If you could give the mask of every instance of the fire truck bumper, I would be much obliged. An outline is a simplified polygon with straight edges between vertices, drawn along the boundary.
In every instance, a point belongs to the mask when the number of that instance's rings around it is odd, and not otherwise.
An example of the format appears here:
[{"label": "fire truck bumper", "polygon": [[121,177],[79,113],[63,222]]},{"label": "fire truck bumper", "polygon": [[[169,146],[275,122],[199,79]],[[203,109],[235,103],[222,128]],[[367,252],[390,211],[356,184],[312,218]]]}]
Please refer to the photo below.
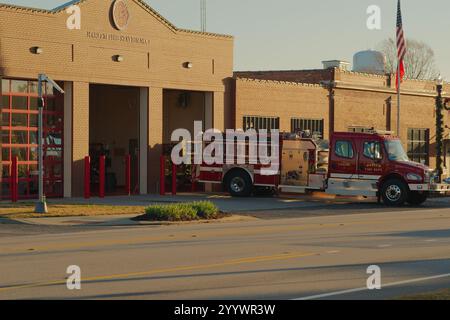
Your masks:
[{"label": "fire truck bumper", "polygon": [[446,195],[450,195],[450,184],[436,184],[432,183],[434,184],[409,184],[409,189],[412,191],[425,191],[434,193],[438,193]]}]

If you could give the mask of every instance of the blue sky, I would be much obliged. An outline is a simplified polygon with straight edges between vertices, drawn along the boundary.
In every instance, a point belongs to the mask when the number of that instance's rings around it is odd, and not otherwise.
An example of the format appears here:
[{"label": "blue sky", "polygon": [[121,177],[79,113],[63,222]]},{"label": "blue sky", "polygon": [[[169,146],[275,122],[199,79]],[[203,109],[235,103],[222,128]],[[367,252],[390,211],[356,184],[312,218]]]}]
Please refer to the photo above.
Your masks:
[{"label": "blue sky", "polygon": [[[235,70],[295,69],[320,68],[322,60],[337,59],[352,61],[353,52],[373,48],[383,39],[395,36],[396,0],[276,0],[208,0],[208,31],[235,35]],[[435,50],[438,67],[446,80],[450,81],[450,43],[448,33],[450,29],[450,0],[402,0],[405,36],[427,42]],[[150,5],[178,27],[192,29],[200,29],[200,0],[146,0]],[[369,5],[378,5],[381,9],[381,17],[382,29],[375,31],[368,30],[366,26],[367,15],[366,11]],[[67,1],[53,0],[0,0],[0,2],[35,7],[52,8]]]}]

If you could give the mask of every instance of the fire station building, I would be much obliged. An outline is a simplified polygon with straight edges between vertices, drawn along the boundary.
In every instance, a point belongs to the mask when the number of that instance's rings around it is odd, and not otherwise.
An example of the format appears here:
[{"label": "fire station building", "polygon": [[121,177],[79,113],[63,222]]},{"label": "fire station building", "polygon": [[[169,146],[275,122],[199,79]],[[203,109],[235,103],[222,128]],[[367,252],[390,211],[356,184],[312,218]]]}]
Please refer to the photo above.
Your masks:
[{"label": "fire station building", "polygon": [[[60,84],[65,91],[64,95],[57,94],[50,86],[46,92],[46,105],[44,113],[45,191],[48,196],[83,196],[84,158],[90,154],[95,162],[95,154],[107,153],[107,166],[119,186],[125,184],[124,156],[131,155],[132,177],[133,190],[143,194],[156,192],[159,175],[159,158],[164,141],[168,142],[171,132],[177,128],[192,128],[194,120],[202,120],[206,128],[224,129],[227,106],[230,102],[226,100],[227,80],[233,76],[233,37],[178,29],[141,0],[83,0],[71,2],[53,10],[36,9],[0,4],[0,48],[2,164],[2,197],[8,199],[10,193],[8,180],[12,157],[19,156],[19,196],[23,198],[35,196],[37,185],[37,77],[39,73],[45,73]],[[69,29],[68,24],[74,3],[80,8],[81,20],[80,29]]]},{"label": "fire station building", "polygon": [[[12,158],[18,157],[19,195],[22,199],[35,197],[37,193],[37,79],[39,73],[46,73],[66,91],[61,95],[48,84],[45,89],[44,140],[45,193],[49,197],[82,197],[84,188],[84,158],[90,155],[93,167],[99,154],[106,155],[107,181],[116,186],[125,185],[125,157],[131,156],[131,182],[134,193],[144,194],[157,192],[159,183],[159,158],[174,129],[185,128],[193,131],[194,121],[202,121],[204,129],[247,128],[264,129],[276,128],[285,131],[310,130],[321,133],[326,139],[332,131],[363,131],[371,129],[396,130],[396,89],[391,76],[348,72],[340,61],[328,62],[324,69],[295,71],[233,72],[233,56],[234,42],[232,36],[178,29],[141,0],[80,0],[49,10],[37,9],[0,4],[1,152],[1,197],[9,200]],[[400,135],[412,160],[434,165],[436,83],[428,81],[404,81],[401,114],[402,128]],[[449,129],[446,129],[446,167],[450,167]],[[74,19],[77,13],[75,5],[81,8],[79,26]],[[450,126],[449,115],[445,110],[445,123]],[[445,84],[444,92],[450,92],[450,85]]]}]

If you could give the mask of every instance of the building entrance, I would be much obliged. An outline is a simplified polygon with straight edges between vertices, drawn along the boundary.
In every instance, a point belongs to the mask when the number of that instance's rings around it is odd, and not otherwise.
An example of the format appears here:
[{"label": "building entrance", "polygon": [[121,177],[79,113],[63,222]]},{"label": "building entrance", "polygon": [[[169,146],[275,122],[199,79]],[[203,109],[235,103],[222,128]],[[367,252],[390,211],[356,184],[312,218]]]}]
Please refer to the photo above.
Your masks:
[{"label": "building entrance", "polygon": [[[172,149],[179,141],[171,141],[171,136],[175,129],[185,129],[189,131],[193,140],[195,134],[194,129],[194,123],[199,121],[202,125],[200,129],[204,131],[213,128],[213,96],[211,92],[194,91],[165,89],[163,92],[163,112],[164,118],[163,143],[163,154],[166,158],[166,175],[165,184],[167,191],[172,184],[172,174],[170,158]],[[176,174],[177,190],[182,191],[187,191],[192,189],[192,165],[179,165]],[[186,143],[193,143],[192,140]]]},{"label": "building entrance", "polygon": [[[105,194],[122,194],[127,193],[125,186],[130,182],[131,193],[139,193],[139,145],[140,123],[139,119],[140,109],[140,88],[132,87],[105,85],[90,85],[89,132],[89,154],[91,158],[91,189],[94,194],[99,191],[100,158],[104,155],[105,163]],[[127,168],[129,168],[130,178],[127,177]]]}]

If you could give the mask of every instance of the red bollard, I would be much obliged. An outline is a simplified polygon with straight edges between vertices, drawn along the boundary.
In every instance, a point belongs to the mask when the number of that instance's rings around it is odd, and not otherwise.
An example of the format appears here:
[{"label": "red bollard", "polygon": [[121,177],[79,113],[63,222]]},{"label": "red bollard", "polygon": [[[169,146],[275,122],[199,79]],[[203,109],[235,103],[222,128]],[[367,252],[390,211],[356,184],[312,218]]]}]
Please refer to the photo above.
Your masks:
[{"label": "red bollard", "polygon": [[139,176],[140,160],[139,155],[136,160],[137,164],[136,163],[136,168],[135,172],[132,173],[135,174],[136,179],[136,183],[133,189],[132,193],[135,194],[140,194]]},{"label": "red bollard", "polygon": [[86,156],[84,160],[84,197],[85,199],[89,199],[91,195],[90,184],[91,176],[91,172],[90,157],[88,156]]},{"label": "red bollard", "polygon": [[17,202],[18,200],[18,157],[14,157],[12,158],[11,171],[11,182],[10,186],[11,194],[11,198],[12,202]]},{"label": "red bollard", "polygon": [[191,168],[191,191],[192,193],[196,192],[197,187],[196,183],[197,185],[196,179],[197,179],[195,170],[197,170],[197,167],[194,165],[192,165]]},{"label": "red bollard", "polygon": [[125,190],[127,195],[131,195],[131,155],[126,155],[125,158]]},{"label": "red bollard", "polygon": [[162,156],[160,158],[160,195],[163,196],[165,195],[165,158],[166,157]]},{"label": "red bollard", "polygon": [[177,193],[177,168],[176,164],[172,163],[172,195],[176,195]]},{"label": "red bollard", "polygon": [[99,196],[100,198],[104,198],[105,196],[105,162],[106,158],[103,154],[103,156],[100,156],[99,163]]}]

